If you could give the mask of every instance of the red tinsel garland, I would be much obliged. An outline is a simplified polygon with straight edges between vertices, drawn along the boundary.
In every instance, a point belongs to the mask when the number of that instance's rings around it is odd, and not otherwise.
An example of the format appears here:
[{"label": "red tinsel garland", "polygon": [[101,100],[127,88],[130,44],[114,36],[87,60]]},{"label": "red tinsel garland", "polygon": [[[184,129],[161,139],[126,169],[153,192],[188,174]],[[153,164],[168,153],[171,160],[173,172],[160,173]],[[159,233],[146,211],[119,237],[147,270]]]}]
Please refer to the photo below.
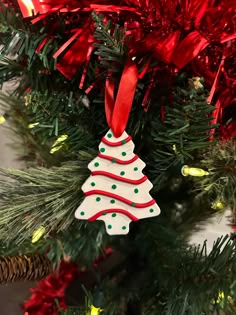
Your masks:
[{"label": "red tinsel garland", "polygon": [[[30,17],[33,13],[40,15],[32,20],[33,23],[43,19],[49,14],[57,12],[62,14],[66,12],[77,14],[87,12],[87,16],[83,14],[84,24],[80,29],[86,32],[89,24],[91,24],[90,15],[91,11],[101,12],[115,21],[120,22],[117,13],[122,13],[120,18],[124,23],[131,41],[129,40],[130,48],[136,56],[142,47],[141,54],[146,51],[167,62],[173,62],[178,68],[182,68],[194,58],[211,43],[223,44],[236,38],[236,31],[234,22],[236,5],[235,1],[223,0],[188,0],[190,1],[176,0],[171,1],[163,0],[159,0],[139,1],[135,0],[119,1],[74,1],[62,0],[58,1],[52,0],[45,1],[37,0],[18,0],[22,13],[24,17]],[[83,41],[84,44],[91,40],[86,36]],[[84,47],[81,51],[83,52],[88,48]],[[92,28],[89,33],[93,34]]]},{"label": "red tinsel garland", "polygon": [[31,289],[32,294],[29,300],[26,301],[23,305],[24,315],[55,315],[59,313],[58,308],[55,301],[57,301],[61,309],[65,310],[67,309],[65,301],[65,290],[74,278],[78,276],[80,272],[77,265],[73,263],[62,262],[59,270],[55,273],[48,276],[44,279],[38,282],[38,287]]},{"label": "red tinsel garland", "polygon": [[[59,314],[58,304],[61,310],[67,310],[65,298],[65,292],[68,287],[72,281],[77,279],[80,280],[80,278],[84,273],[75,263],[66,261],[61,261],[59,270],[58,270],[48,276],[44,279],[38,282],[38,287],[29,289],[32,293],[31,297],[23,304],[24,315],[55,315]],[[103,254],[100,255],[94,262],[93,266],[95,269],[112,255],[113,252],[112,248],[108,247]]]},{"label": "red tinsel garland", "polygon": [[[93,49],[93,37],[94,29],[91,15],[91,11],[102,12],[104,16],[125,27],[130,57],[135,57],[137,61],[142,64],[144,56],[149,56],[149,62],[145,64],[141,76],[149,72],[153,72],[153,77],[157,70],[153,66],[152,58],[164,63],[165,67],[175,68],[174,72],[178,71],[187,66],[191,68],[193,76],[203,77],[210,87],[209,103],[213,100],[216,105],[212,123],[222,120],[224,109],[235,102],[236,94],[235,90],[236,86],[235,70],[236,72],[235,51],[236,25],[235,21],[236,13],[236,2],[231,0],[121,0],[112,1],[106,0],[84,0],[80,1],[58,0],[17,0],[24,17],[32,17],[32,23],[36,23],[54,12],[63,16],[69,25],[73,20],[73,16],[80,17],[80,22],[76,30],[72,30],[71,36],[54,55],[57,60],[57,69],[70,80],[81,66],[85,65],[80,87],[83,87],[86,71]],[[235,135],[235,122],[227,125],[222,134],[222,139]],[[45,38],[39,46],[37,52],[41,50],[48,41],[52,39],[53,35]],[[153,86],[150,82],[143,104],[144,106]],[[94,83],[87,88],[87,92],[91,90]],[[231,66],[229,66],[229,60],[231,60]]]}]

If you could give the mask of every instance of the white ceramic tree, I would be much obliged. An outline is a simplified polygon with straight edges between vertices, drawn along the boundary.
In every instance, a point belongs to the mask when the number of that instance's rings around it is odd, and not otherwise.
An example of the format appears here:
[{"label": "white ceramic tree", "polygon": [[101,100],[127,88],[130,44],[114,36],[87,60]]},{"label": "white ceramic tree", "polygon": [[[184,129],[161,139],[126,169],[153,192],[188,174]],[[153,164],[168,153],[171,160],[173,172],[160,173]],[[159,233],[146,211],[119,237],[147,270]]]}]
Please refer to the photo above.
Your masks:
[{"label": "white ceramic tree", "polygon": [[86,219],[90,221],[101,220],[105,222],[107,233],[111,235],[126,234],[129,232],[129,223],[144,218],[156,216],[161,212],[154,199],[150,196],[149,192],[152,187],[151,183],[146,176],[143,175],[142,171],[145,166],[145,164],[137,155],[133,153],[134,145],[130,136],[125,132],[118,138],[115,137],[110,129],[98,147],[100,152],[96,158],[89,163],[88,167],[91,171],[91,175],[81,187],[86,196],[84,200],[76,211],[74,216],[78,219]]}]

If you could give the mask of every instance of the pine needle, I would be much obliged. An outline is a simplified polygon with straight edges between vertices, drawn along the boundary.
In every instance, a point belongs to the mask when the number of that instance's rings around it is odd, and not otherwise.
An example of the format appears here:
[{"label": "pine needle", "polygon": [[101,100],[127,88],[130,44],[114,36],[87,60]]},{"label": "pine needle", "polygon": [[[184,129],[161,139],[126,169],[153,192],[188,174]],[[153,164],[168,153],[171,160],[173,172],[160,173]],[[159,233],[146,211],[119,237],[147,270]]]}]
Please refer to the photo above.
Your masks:
[{"label": "pine needle", "polygon": [[1,215],[0,218],[0,234],[4,235],[5,241],[14,240],[19,244],[26,239],[31,238],[34,231],[42,225],[46,227],[46,235],[54,230],[58,232],[65,231],[72,223],[74,219],[74,212],[81,202],[84,194],[81,190],[81,186],[88,174],[87,167],[87,162],[68,162],[58,167],[53,167],[49,169],[41,167],[34,169],[30,169],[26,171],[13,169],[1,170],[1,174],[6,178],[1,179],[0,202]]}]

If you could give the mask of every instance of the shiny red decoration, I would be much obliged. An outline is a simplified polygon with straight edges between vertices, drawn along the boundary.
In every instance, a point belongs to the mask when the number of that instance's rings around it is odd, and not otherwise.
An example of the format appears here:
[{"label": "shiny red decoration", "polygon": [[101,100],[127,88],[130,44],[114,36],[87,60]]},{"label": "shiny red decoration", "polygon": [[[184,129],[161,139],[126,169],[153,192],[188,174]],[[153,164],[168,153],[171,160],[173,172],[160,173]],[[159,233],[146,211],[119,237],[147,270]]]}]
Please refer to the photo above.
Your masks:
[{"label": "shiny red decoration", "polygon": [[115,88],[113,80],[107,79],[106,83],[105,100],[105,110],[106,114],[107,122],[109,126],[112,130],[114,134],[117,138],[121,136],[124,131],[125,131],[135,92],[138,80],[138,70],[135,63],[130,59],[128,59],[123,71],[119,86],[118,93],[117,91],[116,101],[114,98],[114,90]]},{"label": "shiny red decoration", "polygon": [[[174,1],[160,0],[138,1],[134,0],[118,1],[94,0],[88,1],[50,0],[46,1],[38,0],[18,0],[23,16],[28,17],[38,14],[40,16],[32,20],[34,22],[44,18],[49,14],[57,12],[61,14],[68,12],[73,15],[79,12],[83,13],[83,22],[91,22],[90,17],[90,13],[94,10],[102,13],[117,22],[117,13],[122,13],[119,20],[124,24],[127,29],[127,34],[133,38],[136,42],[140,40],[150,54],[152,51],[156,57],[175,64],[180,68],[184,66],[199,54],[208,45],[212,42],[219,43],[225,43],[236,38],[235,22],[234,24],[236,4],[235,1],[218,0],[172,0]],[[86,23],[82,23],[81,30],[86,31]],[[135,53],[137,48],[131,46]],[[168,58],[166,58],[166,49],[168,52]]]},{"label": "shiny red decoration", "polygon": [[[56,53],[57,59],[57,69],[70,80],[83,65],[87,68],[90,59],[94,40],[93,35],[94,30],[92,25],[91,14],[92,10],[103,14],[105,19],[111,19],[115,23],[125,27],[127,39],[126,43],[129,49],[129,56],[135,57],[137,64],[142,64],[142,78],[147,73],[161,72],[169,67],[173,73],[187,67],[190,75],[203,77],[208,85],[211,94],[209,99],[213,104],[217,104],[217,110],[214,114],[213,122],[220,121],[225,108],[230,104],[235,97],[236,91],[232,96],[232,87],[236,88],[235,67],[235,61],[232,66],[224,67],[230,57],[235,59],[236,27],[236,2],[232,0],[118,0],[83,0],[79,1],[71,0],[18,0],[23,16],[31,18],[33,24],[46,19],[48,15],[53,14],[63,15],[69,25],[74,23],[73,17],[79,17],[79,22],[74,26],[79,35],[75,37],[74,27],[71,28],[71,36]],[[150,82],[145,96],[144,105],[152,89],[156,85]],[[80,85],[82,88],[86,74],[86,69],[84,70]],[[95,83],[85,89],[89,92]],[[147,64],[143,65],[144,56]],[[156,67],[157,61],[159,65],[157,69],[152,67]],[[230,126],[234,129],[234,123]]]},{"label": "shiny red decoration", "polygon": [[[31,288],[32,296],[26,301],[24,303],[22,307],[24,311],[24,315],[59,315],[58,304],[61,310],[66,310],[67,308],[65,296],[65,291],[73,281],[80,281],[80,279],[86,280],[85,279],[89,280],[90,286],[93,282],[93,277],[86,276],[86,270],[82,270],[74,263],[69,261],[69,256],[66,261],[61,262],[59,270],[56,271],[37,283],[38,284],[37,288]],[[96,269],[106,261],[114,253],[113,248],[107,247],[104,252],[95,259],[93,266]],[[83,277],[85,274],[86,278]],[[91,275],[91,270],[89,271]]]},{"label": "shiny red decoration", "polygon": [[48,276],[44,279],[38,282],[38,287],[31,289],[32,294],[29,300],[26,301],[23,305],[23,309],[27,315],[55,315],[59,314],[58,307],[56,304],[56,300],[63,311],[67,309],[65,301],[65,290],[73,280],[78,276],[79,272],[78,265],[77,267],[74,263],[62,262],[59,270],[55,273]]},{"label": "shiny red decoration", "polygon": [[[92,29],[91,23],[84,26],[83,30],[80,30],[68,41],[61,48],[54,56],[54,58],[58,58],[63,51],[69,44],[70,47],[65,54],[61,57],[57,63],[57,68],[64,76],[70,80],[75,74],[81,66],[86,60],[89,55],[90,50],[93,49],[93,45],[94,39],[92,35]],[[71,40],[75,42],[71,46]]]}]

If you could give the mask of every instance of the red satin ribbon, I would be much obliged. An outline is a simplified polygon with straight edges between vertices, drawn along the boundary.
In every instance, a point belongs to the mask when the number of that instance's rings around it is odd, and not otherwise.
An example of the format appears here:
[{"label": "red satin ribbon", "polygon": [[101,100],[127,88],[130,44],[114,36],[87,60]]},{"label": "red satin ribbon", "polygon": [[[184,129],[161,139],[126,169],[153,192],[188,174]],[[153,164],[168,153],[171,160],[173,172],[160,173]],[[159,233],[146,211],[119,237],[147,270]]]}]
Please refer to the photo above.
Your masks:
[{"label": "red satin ribbon", "polygon": [[115,87],[114,82],[110,79],[106,79],[105,100],[105,110],[107,122],[113,133],[116,137],[120,137],[126,128],[134,96],[138,79],[138,71],[135,63],[129,58],[124,68],[121,78],[116,98],[116,101],[114,98],[114,93]]}]

